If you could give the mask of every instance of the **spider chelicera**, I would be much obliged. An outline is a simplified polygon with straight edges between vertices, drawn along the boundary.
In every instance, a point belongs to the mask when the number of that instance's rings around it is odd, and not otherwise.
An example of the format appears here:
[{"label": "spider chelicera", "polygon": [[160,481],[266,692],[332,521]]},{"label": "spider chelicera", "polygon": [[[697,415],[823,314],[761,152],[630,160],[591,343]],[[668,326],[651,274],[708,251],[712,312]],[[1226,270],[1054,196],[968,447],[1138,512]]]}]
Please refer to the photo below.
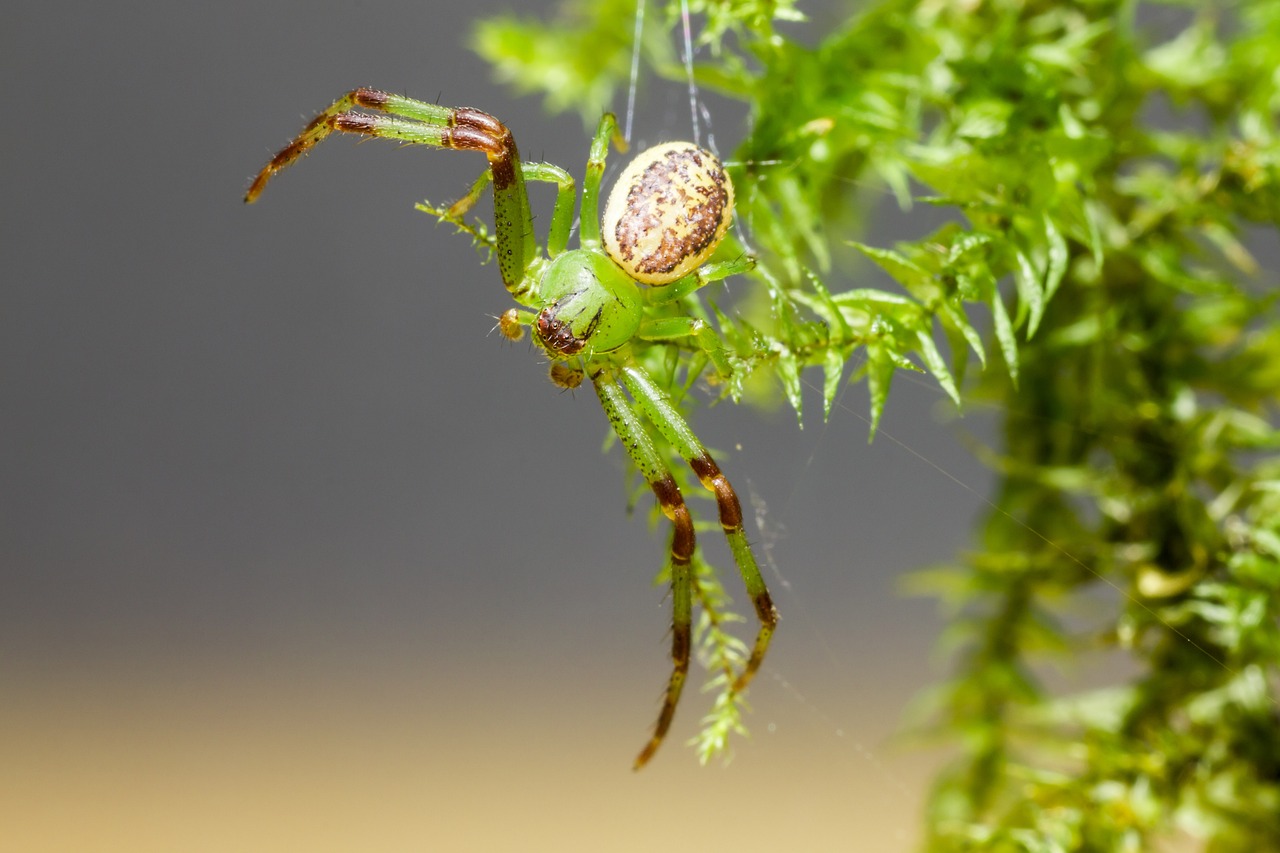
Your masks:
[{"label": "spider chelicera", "polygon": [[[652,348],[678,344],[702,354],[726,378],[732,369],[710,324],[681,307],[686,297],[705,285],[751,268],[751,259],[707,263],[730,225],[734,200],[732,183],[716,156],[691,143],[667,143],[642,152],[622,173],[599,219],[599,190],[610,140],[620,143],[614,116],[605,114],[593,139],[584,179],[579,249],[568,249],[575,197],[574,178],[554,164],[521,162],[511,131],[493,116],[475,109],[445,107],[362,87],[346,94],[318,116],[256,176],[244,199],[254,203],[272,177],[336,131],[486,154],[489,168],[442,217],[457,223],[492,183],[495,214],[494,246],[503,283],[520,307],[505,312],[498,326],[506,337],[519,340],[526,327],[552,363],[551,378],[562,387],[573,388],[589,377],[610,424],[672,524],[669,564],[673,602],[672,671],[652,736],[638,756],[634,767],[641,768],[658,750],[672,722],[690,664],[695,526],[676,482],[652,438],[650,429],[673,447],[715,498],[731,554],[753,603],[760,624],[751,654],[729,689],[743,692],[761,665],[777,623],[777,614],[746,537],[739,500],[719,467],[638,358]],[[555,183],[558,187],[544,254],[536,243],[525,180]]]}]

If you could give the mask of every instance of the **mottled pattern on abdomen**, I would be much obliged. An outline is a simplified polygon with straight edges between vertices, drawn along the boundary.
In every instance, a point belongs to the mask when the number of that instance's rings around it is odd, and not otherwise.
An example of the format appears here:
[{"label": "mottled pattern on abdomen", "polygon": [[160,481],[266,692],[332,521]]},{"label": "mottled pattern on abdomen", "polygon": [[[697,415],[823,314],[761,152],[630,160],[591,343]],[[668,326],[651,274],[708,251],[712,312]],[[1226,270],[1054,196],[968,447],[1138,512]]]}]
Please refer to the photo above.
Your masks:
[{"label": "mottled pattern on abdomen", "polygon": [[621,175],[609,199],[603,219],[603,236],[607,253],[630,277],[653,286],[671,283],[689,274],[709,258],[729,227],[734,199],[732,184],[719,160],[712,153],[686,142],[663,144],[640,154]]}]

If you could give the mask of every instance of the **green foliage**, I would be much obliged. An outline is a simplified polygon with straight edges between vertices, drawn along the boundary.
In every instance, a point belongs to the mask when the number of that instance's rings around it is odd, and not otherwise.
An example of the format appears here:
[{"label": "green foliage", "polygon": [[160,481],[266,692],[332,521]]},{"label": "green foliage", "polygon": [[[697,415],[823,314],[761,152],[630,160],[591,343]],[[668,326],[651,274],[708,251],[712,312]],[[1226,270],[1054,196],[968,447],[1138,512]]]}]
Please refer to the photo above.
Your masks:
[{"label": "green foliage", "polygon": [[[571,0],[563,6],[560,20],[549,24],[531,18],[503,17],[480,22],[473,35],[472,46],[494,65],[497,76],[521,93],[542,92],[550,112],[577,110],[589,132],[603,112],[617,108],[620,90],[628,85],[633,53],[637,0]],[[731,35],[742,44],[761,43],[771,38],[773,20],[802,21],[791,0],[688,0],[688,10],[700,23],[697,45],[711,48],[718,60],[707,72],[718,75],[731,66],[738,75],[745,71],[740,54],[720,50],[726,36]],[[642,0],[640,51],[646,69],[674,79],[684,74],[670,35],[682,17],[679,3]]]},{"label": "green foliage", "polygon": [[[544,92],[548,109],[554,113],[576,108],[583,117],[585,126],[593,128],[601,115],[613,106],[618,79],[626,79],[630,67],[633,42],[631,29],[625,24],[631,20],[634,9],[632,0],[586,0],[565,10],[573,23],[545,24],[534,19],[510,17],[483,21],[474,32],[473,47],[492,62],[498,77],[521,93]],[[644,44],[648,60],[670,62],[670,47],[655,27],[647,29]]]},{"label": "green foliage", "polygon": [[[940,777],[928,814],[930,850],[1145,850],[1179,832],[1201,839],[1213,851],[1280,849],[1280,434],[1272,424],[1280,391],[1280,335],[1273,276],[1260,271],[1248,247],[1280,241],[1280,0],[1169,5],[1111,0],[882,0],[809,44],[776,28],[799,17],[790,3],[703,1],[692,5],[703,50],[693,70],[699,85],[747,104],[751,123],[732,160],[739,201],[738,247],[757,256],[756,286],[731,306],[693,297],[689,308],[714,319],[734,365],[720,390],[735,399],[778,388],[799,413],[801,378],[808,367],[821,371],[827,411],[852,360],[870,388],[873,433],[899,368],[927,372],[954,401],[983,401],[1006,412],[1003,446],[982,451],[1002,478],[973,550],[955,565],[918,573],[909,584],[943,602],[956,675],[922,704],[921,723],[959,748],[959,759]],[[483,25],[476,45],[519,88],[546,92],[552,109],[579,108],[589,123],[628,85],[634,0],[577,6],[556,26],[505,21]],[[926,203],[949,213],[947,225],[893,247],[866,245],[856,226],[887,189],[903,209]],[[683,78],[672,48],[680,4],[650,2],[641,49],[648,75]],[[1047,665],[1097,658],[1126,663],[1128,673],[1104,689],[1073,693],[1046,688]],[[704,642],[715,673],[723,644],[714,574],[704,570]],[[665,371],[669,388],[687,391],[706,366],[675,358]],[[711,717],[703,753],[740,725],[736,706]],[[969,376],[970,354],[985,367],[996,352],[1004,368]]]}]

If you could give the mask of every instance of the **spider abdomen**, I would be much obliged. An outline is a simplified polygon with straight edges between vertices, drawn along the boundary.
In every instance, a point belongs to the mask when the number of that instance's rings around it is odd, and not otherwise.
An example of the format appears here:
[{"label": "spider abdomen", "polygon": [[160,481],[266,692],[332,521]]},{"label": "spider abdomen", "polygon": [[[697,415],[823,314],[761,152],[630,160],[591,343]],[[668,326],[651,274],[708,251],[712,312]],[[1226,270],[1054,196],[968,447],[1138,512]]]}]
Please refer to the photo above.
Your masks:
[{"label": "spider abdomen", "polygon": [[734,194],[731,180],[716,156],[690,142],[676,142],[655,146],[637,156],[623,172],[611,192],[602,221],[602,235],[606,251],[614,262],[634,280],[652,285],[666,285],[684,277],[707,261],[723,238],[731,222]]}]

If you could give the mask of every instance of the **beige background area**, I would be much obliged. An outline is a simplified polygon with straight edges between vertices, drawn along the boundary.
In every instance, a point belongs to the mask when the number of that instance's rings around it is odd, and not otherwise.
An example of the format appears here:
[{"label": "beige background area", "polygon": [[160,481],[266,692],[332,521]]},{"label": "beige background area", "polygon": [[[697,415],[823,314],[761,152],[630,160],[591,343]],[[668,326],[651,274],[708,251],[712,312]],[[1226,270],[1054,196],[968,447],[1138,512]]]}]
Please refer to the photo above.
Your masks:
[{"label": "beige background area", "polygon": [[728,767],[699,768],[687,751],[672,748],[642,774],[631,773],[628,763],[645,726],[633,684],[602,682],[572,690],[572,702],[563,705],[525,677],[489,666],[449,682],[408,683],[408,671],[360,672],[323,684],[315,673],[303,682],[286,666],[279,672],[174,675],[148,683],[19,685],[19,700],[0,711],[6,759],[0,773],[0,849],[16,851],[437,850],[688,850],[707,849],[904,850],[917,831],[916,811],[926,763],[920,755],[899,755],[868,742],[893,723],[897,708],[866,702],[834,703],[852,732],[838,734],[822,711],[801,705],[771,683],[758,692],[755,736]]}]

